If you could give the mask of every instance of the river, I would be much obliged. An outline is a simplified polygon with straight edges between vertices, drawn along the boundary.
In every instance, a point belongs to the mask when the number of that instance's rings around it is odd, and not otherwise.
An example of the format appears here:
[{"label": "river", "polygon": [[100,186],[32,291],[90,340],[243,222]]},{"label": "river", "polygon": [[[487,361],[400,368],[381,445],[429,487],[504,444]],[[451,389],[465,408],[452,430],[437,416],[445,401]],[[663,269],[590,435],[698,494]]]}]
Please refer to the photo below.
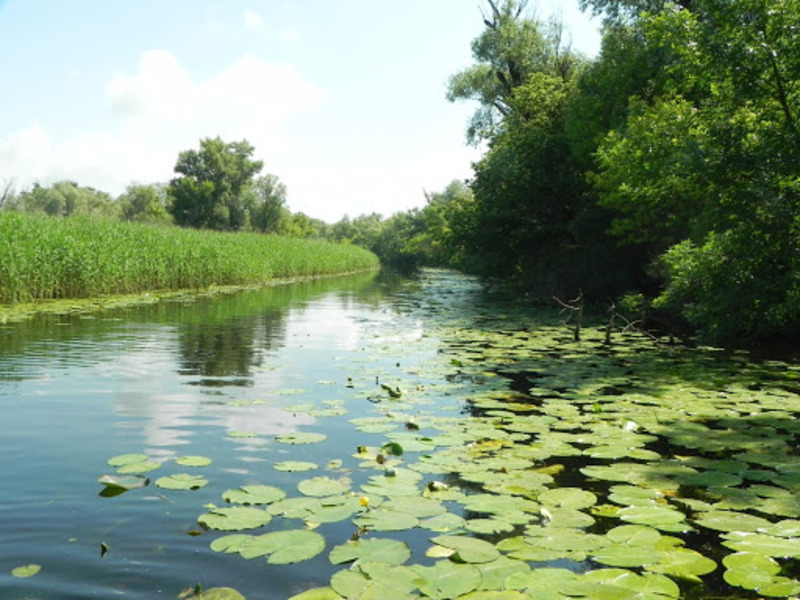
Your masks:
[{"label": "river", "polygon": [[[796,417],[800,410],[798,366],[774,362],[755,363],[711,349],[668,349],[632,332],[616,333],[616,346],[604,346],[601,331],[588,331],[579,345],[555,317],[502,303],[470,278],[446,271],[427,271],[411,281],[373,274],[169,301],[103,312],[42,316],[27,322],[0,326],[0,483],[0,597],[13,599],[176,598],[183,591],[227,586],[251,600],[288,598],[336,581],[337,592],[382,585],[376,570],[357,570],[355,585],[340,573],[352,563],[333,564],[337,552],[369,540],[390,539],[410,555],[395,561],[391,581],[416,581],[393,589],[397,597],[455,597],[476,590],[515,590],[519,598],[590,598],[586,585],[651,590],[636,598],[702,597],[711,592],[757,598],[752,582],[740,583],[742,567],[788,597],[798,591],[794,558],[800,556]],[[296,544],[324,545],[295,559],[243,558],[233,545],[226,551],[211,544],[227,535],[260,535],[275,531],[299,532]],[[217,510],[242,505],[269,515],[269,522],[249,528],[223,525],[228,517]],[[278,497],[246,504],[226,493],[266,485],[295,502],[281,511]],[[723,565],[732,552],[760,555],[758,567]],[[602,575],[628,568],[635,585],[612,583]],[[536,568],[549,568],[561,587],[541,588]],[[183,476],[195,478],[197,489],[173,489]],[[482,542],[477,548],[455,548],[464,537]],[[764,536],[755,547],[743,534]],[[638,547],[628,534],[650,539]],[[33,574],[12,570],[34,564]],[[733,585],[721,577],[733,570]]]}]

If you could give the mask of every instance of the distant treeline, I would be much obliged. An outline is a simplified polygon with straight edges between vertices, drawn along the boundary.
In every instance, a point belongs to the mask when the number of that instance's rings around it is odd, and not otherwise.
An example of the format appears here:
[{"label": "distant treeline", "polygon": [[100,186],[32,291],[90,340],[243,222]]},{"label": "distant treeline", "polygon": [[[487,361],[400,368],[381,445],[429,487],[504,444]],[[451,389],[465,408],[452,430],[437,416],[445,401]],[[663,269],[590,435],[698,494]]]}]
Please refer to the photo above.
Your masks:
[{"label": "distant treeline", "polygon": [[572,50],[560,23],[533,18],[525,0],[485,0],[481,15],[486,29],[471,43],[475,64],[449,78],[448,99],[474,101],[478,107],[467,129],[468,141],[488,149],[475,166],[474,178],[428,194],[426,206],[384,218],[376,214],[347,218],[330,225],[285,208],[285,189],[274,175],[257,176],[262,166],[246,141],[227,144],[218,138],[202,140],[200,149],[180,153],[175,178],[167,184],[131,187],[118,198],[68,182],[15,194],[9,188],[0,198],[9,208],[55,215],[83,214],[228,231],[245,230],[350,242],[373,250],[385,263],[410,268],[421,265],[453,267],[516,287],[524,296],[552,303],[578,298],[588,306],[625,309],[629,318],[644,319],[649,326],[693,332],[703,341],[732,345],[776,338],[800,339],[800,25],[800,0],[579,0],[582,7],[604,17],[602,51],[592,60]]}]

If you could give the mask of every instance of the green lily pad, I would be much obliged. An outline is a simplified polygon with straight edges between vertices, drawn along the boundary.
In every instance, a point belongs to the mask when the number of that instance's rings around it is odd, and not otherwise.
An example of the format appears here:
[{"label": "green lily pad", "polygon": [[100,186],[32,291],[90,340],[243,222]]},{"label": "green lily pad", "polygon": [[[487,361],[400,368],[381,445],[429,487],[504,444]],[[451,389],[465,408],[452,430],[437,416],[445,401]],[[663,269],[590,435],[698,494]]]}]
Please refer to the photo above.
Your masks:
[{"label": "green lily pad", "polygon": [[484,563],[493,561],[499,557],[500,553],[494,545],[486,541],[475,538],[463,536],[441,535],[431,539],[432,543],[454,550],[457,558],[466,563]]},{"label": "green lily pad", "polygon": [[647,525],[657,528],[664,526],[674,525],[683,522],[685,518],[684,514],[676,510],[667,507],[663,505],[652,504],[648,506],[644,505],[628,507],[621,510],[616,515],[624,521],[636,524]]},{"label": "green lily pad", "polygon": [[733,532],[724,535],[725,539],[723,545],[738,552],[749,552],[774,557],[800,557],[800,539],[794,538],[781,538],[764,534],[740,532]]},{"label": "green lily pad", "polygon": [[262,556],[268,556],[267,560],[268,564],[291,564],[311,559],[321,553],[325,547],[325,538],[317,532],[306,530],[283,530],[268,533],[260,536],[255,536],[241,544],[239,548],[239,554],[246,559],[250,559]]},{"label": "green lily pad", "polygon": [[407,544],[401,541],[392,539],[370,538],[371,539],[352,540],[333,548],[329,556],[331,564],[340,564],[362,560],[373,562],[381,562],[392,565],[400,565],[406,562],[411,556],[411,552]]},{"label": "green lily pad", "polygon": [[556,488],[544,492],[538,495],[538,501],[544,505],[550,507],[560,507],[574,509],[584,509],[593,506],[597,501],[597,497],[591,492],[577,488]]},{"label": "green lily pad", "polygon": [[210,588],[201,592],[200,594],[196,596],[197,600],[246,600],[244,596],[234,589],[225,587],[217,587],[213,588]]},{"label": "green lily pad", "polygon": [[660,559],[657,563],[644,566],[649,571],[674,576],[697,581],[700,576],[714,571],[717,567],[716,562],[708,558],[695,551],[684,548],[675,548],[671,550],[663,553]]},{"label": "green lily pad", "polygon": [[203,467],[212,464],[212,459],[202,456],[190,456],[175,457],[174,461],[175,463],[182,466],[193,467]]},{"label": "green lily pad", "polygon": [[370,511],[355,519],[355,524],[359,527],[376,531],[399,531],[411,529],[415,527],[419,524],[418,518],[410,514],[393,510],[386,509],[381,507]]},{"label": "green lily pad", "polygon": [[698,525],[719,531],[732,532],[736,531],[741,532],[756,532],[768,530],[772,524],[766,519],[745,513],[730,511],[713,511],[702,513],[695,521]]},{"label": "green lily pad", "polygon": [[342,596],[330,587],[324,587],[320,588],[314,588],[295,595],[289,598],[289,600],[343,600]]},{"label": "green lily pad", "polygon": [[419,597],[411,594],[416,590],[418,576],[415,572],[407,567],[390,565],[377,562],[365,562],[360,564],[356,568],[335,573],[331,579],[331,587],[341,595],[347,598],[370,600],[379,600],[387,598],[395,598],[399,600],[411,599]]},{"label": "green lily pad", "polygon": [[122,474],[139,474],[148,472],[159,469],[162,465],[158,462],[154,461],[144,461],[140,462],[136,462],[124,464],[117,469],[117,473]]},{"label": "green lily pad", "polygon": [[107,464],[113,467],[120,467],[131,464],[141,463],[147,461],[149,457],[143,454],[122,454],[108,459]]},{"label": "green lily pad", "polygon": [[432,567],[416,565],[410,567],[419,575],[418,586],[421,592],[427,597],[439,600],[445,600],[459,597],[475,590],[482,583],[482,576],[480,570],[471,564],[460,564],[447,560],[436,562]]},{"label": "green lily pad", "polygon": [[254,536],[247,534],[234,534],[221,537],[211,542],[210,547],[214,552],[222,552],[230,554],[239,552],[239,550],[243,544],[253,538]]},{"label": "green lily pad", "polygon": [[19,578],[26,578],[31,577],[39,573],[42,569],[41,565],[35,564],[29,564],[27,565],[21,566],[14,568],[11,572],[11,576]]},{"label": "green lily pad", "polygon": [[271,486],[263,485],[249,485],[223,492],[222,497],[227,502],[246,505],[260,505],[269,504],[285,498],[286,494],[282,489]]},{"label": "green lily pad", "polygon": [[294,432],[292,433],[284,434],[276,436],[276,441],[286,444],[297,445],[304,445],[318,443],[328,439],[326,434],[310,432]]},{"label": "green lily pad", "polygon": [[317,497],[332,496],[347,493],[350,489],[350,484],[348,481],[332,479],[324,476],[320,476],[302,481],[296,486],[303,495]]},{"label": "green lily pad", "polygon": [[252,529],[260,527],[267,524],[271,521],[272,517],[269,513],[261,509],[249,507],[232,507],[228,508],[216,508],[198,518],[198,523],[210,529],[229,531]]},{"label": "green lily pad", "polygon": [[208,484],[208,480],[201,476],[181,473],[159,478],[155,481],[156,486],[164,489],[177,490],[196,490]]},{"label": "green lily pad", "polygon": [[227,432],[227,436],[234,438],[255,438],[259,436],[257,432],[237,430],[231,430]]},{"label": "green lily pad", "polygon": [[102,484],[106,489],[113,490],[119,490],[120,492],[144,487],[149,484],[149,479],[143,476],[138,475],[130,476],[108,475],[104,475],[98,478],[98,482]]},{"label": "green lily pad", "polygon": [[317,463],[302,461],[284,461],[273,464],[273,468],[280,471],[291,472],[302,472],[317,469],[318,467]]}]

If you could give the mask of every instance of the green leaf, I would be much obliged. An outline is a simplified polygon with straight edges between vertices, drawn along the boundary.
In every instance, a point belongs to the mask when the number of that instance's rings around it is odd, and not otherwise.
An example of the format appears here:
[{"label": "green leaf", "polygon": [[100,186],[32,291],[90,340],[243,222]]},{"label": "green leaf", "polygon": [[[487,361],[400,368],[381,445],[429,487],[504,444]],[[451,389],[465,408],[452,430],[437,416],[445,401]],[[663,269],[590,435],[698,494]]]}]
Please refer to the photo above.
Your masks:
[{"label": "green leaf", "polygon": [[147,486],[150,481],[146,477],[137,475],[132,476],[104,475],[98,478],[98,482],[100,483],[108,489],[124,491],[141,488]]},{"label": "green leaf", "polygon": [[307,530],[281,530],[253,537],[243,542],[239,548],[239,554],[246,559],[250,559],[261,556],[268,556],[267,563],[272,564],[291,564],[311,559],[321,553],[325,547],[325,538],[316,532]]},{"label": "green leaf", "polygon": [[239,552],[239,550],[243,544],[253,538],[254,536],[247,534],[232,534],[215,539],[210,545],[211,550],[218,552],[222,552],[230,554]]},{"label": "green leaf", "polygon": [[486,541],[475,538],[463,536],[441,535],[431,539],[432,543],[454,550],[458,558],[462,561],[468,563],[484,563],[493,561],[499,557],[500,553],[494,545]]},{"label": "green leaf", "polygon": [[281,489],[276,487],[264,485],[249,485],[223,492],[222,497],[227,502],[246,505],[261,505],[273,503],[286,497],[286,493]]},{"label": "green leaf", "polygon": [[440,600],[456,598],[475,590],[482,582],[481,572],[472,564],[459,564],[446,560],[437,562],[431,567],[415,565],[409,567],[417,572],[421,579],[417,582],[419,589],[427,597]]},{"label": "green leaf", "polygon": [[208,480],[201,476],[186,474],[175,474],[170,476],[158,478],[155,483],[159,488],[174,490],[196,490],[208,484]]},{"label": "green leaf", "polygon": [[288,599],[290,600],[343,600],[343,598],[330,587],[326,587],[322,588],[314,588],[293,596]]},{"label": "green leaf", "polygon": [[143,454],[124,454],[113,457],[107,461],[107,465],[114,467],[120,467],[131,464],[141,463],[148,460],[148,456]]},{"label": "green leaf", "polygon": [[202,456],[184,456],[180,457],[176,457],[174,460],[175,463],[182,466],[193,467],[203,467],[212,464],[212,459]]},{"label": "green leaf", "polygon": [[217,587],[213,588],[210,588],[201,592],[200,594],[196,596],[197,600],[246,600],[244,596],[234,589],[225,587]]},{"label": "green leaf", "polygon": [[350,482],[341,480],[335,480],[324,476],[305,480],[300,482],[297,487],[302,494],[315,497],[332,496],[347,493],[350,489]]},{"label": "green leaf", "polygon": [[305,432],[292,432],[294,433],[283,434],[276,436],[276,441],[286,444],[297,445],[307,445],[321,442],[327,439],[327,435],[321,433]]},{"label": "green leaf", "polygon": [[252,529],[260,527],[269,523],[273,517],[267,512],[260,509],[248,507],[231,507],[229,508],[216,508],[198,518],[198,523],[210,529],[230,531]]},{"label": "green leaf", "polygon": [[355,520],[355,524],[359,527],[377,531],[400,531],[414,528],[419,524],[419,520],[413,515],[393,510],[388,510],[381,507],[370,511],[364,514]]},{"label": "green leaf", "polygon": [[20,566],[15,568],[11,571],[11,575],[18,578],[26,578],[31,577],[39,573],[42,569],[41,565],[35,564],[27,564],[29,565]]},{"label": "green leaf", "polygon": [[291,472],[299,472],[313,470],[318,468],[317,463],[302,461],[284,461],[273,464],[273,468],[280,471]]},{"label": "green leaf", "polygon": [[349,541],[332,549],[329,559],[332,564],[340,564],[364,559],[373,562],[381,562],[393,565],[400,565],[406,562],[411,556],[411,551],[406,543],[398,540],[390,539],[371,538],[359,540]]}]

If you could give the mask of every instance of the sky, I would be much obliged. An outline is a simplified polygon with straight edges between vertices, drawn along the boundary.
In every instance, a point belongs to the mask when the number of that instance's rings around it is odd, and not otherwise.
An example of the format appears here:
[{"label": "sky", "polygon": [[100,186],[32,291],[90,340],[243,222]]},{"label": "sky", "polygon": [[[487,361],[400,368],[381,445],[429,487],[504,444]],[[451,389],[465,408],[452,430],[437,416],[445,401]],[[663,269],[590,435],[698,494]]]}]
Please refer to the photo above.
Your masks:
[{"label": "sky", "polygon": [[[386,216],[425,204],[424,192],[442,191],[452,179],[468,180],[481,151],[466,144],[465,130],[475,104],[447,102],[445,96],[448,77],[472,65],[470,43],[482,30],[481,0],[142,0],[124,2],[99,0],[0,0],[0,49],[3,91],[0,95],[0,187],[11,180],[19,192],[38,182],[43,185],[66,179],[119,196],[130,183],[168,182],[180,151],[199,148],[200,139],[219,136],[226,142],[248,140],[255,148],[254,157],[264,161],[263,173],[275,174],[287,187],[288,208],[328,222],[375,212]],[[531,0],[530,6],[541,19],[560,14],[575,49],[593,57],[599,50],[599,22],[577,10],[577,0]]]}]

